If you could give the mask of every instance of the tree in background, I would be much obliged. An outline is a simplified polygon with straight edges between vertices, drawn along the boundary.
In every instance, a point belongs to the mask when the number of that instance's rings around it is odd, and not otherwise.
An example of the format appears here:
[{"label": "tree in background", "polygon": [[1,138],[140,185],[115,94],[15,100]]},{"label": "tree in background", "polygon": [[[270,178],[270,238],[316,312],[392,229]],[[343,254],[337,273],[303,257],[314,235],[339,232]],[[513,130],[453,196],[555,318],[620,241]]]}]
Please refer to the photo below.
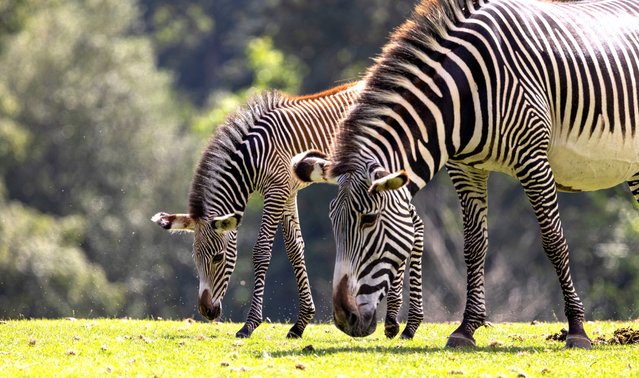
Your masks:
[{"label": "tree in background", "polygon": [[[10,243],[8,250],[14,255],[25,251],[24,247],[13,245],[35,239],[47,240],[48,247],[31,252],[42,258],[37,262],[61,277],[77,274],[78,280],[96,269],[95,294],[85,297],[87,304],[68,303],[66,307],[87,308],[95,296],[119,300],[110,306],[96,304],[93,315],[144,315],[174,316],[185,301],[182,297],[189,291],[176,282],[176,276],[193,275],[188,249],[183,240],[169,241],[151,232],[149,218],[158,207],[184,201],[184,197],[177,197],[188,187],[193,159],[188,135],[182,130],[185,118],[179,104],[171,95],[170,75],[156,70],[154,52],[148,40],[134,30],[139,16],[132,1],[108,0],[47,2],[31,8],[21,30],[6,38],[0,61],[2,71],[0,89],[3,93],[1,133],[12,137],[0,146],[5,151],[0,167],[10,207],[23,224],[59,225],[48,233],[27,227],[19,229],[24,239],[17,238],[13,229],[5,229],[3,244]],[[0,290],[16,290],[6,295],[19,296],[30,276],[21,274],[19,282],[4,282]],[[45,313],[51,316],[69,315],[62,305]],[[106,281],[117,282],[127,288],[124,297]],[[77,219],[84,227],[71,227],[68,219]],[[10,204],[18,202],[35,210],[23,210]],[[2,308],[9,314],[15,314],[12,308]],[[51,235],[56,232],[62,234],[58,239]],[[37,305],[24,303],[30,309]]]},{"label": "tree in background", "polygon": [[[78,0],[15,0],[0,3],[0,317],[33,316],[148,316],[179,317],[195,315],[197,284],[191,253],[192,236],[169,236],[148,220],[157,210],[186,211],[188,192],[196,159],[216,125],[256,92],[275,88],[290,93],[310,93],[359,78],[382,48],[390,31],[407,18],[416,0],[324,0],[311,2],[298,0]],[[639,318],[639,214],[625,187],[596,193],[560,195],[562,217],[571,251],[571,269],[590,318]],[[541,247],[538,226],[520,187],[512,180],[496,173],[490,180],[489,250],[486,271],[490,320],[551,320],[564,311],[556,277]],[[457,197],[447,176],[441,173],[414,201],[426,223],[424,266],[425,315],[428,321],[459,320],[465,299],[465,266],[463,262],[461,218]],[[331,283],[335,252],[327,205],[335,192],[331,186],[315,185],[299,193],[298,201],[317,320],[331,320]],[[239,260],[224,303],[224,319],[241,320],[250,296],[251,255],[259,220],[261,200],[258,195],[250,202],[240,227]],[[264,316],[282,322],[294,315],[297,294],[291,269],[278,236],[267,278]]]}]

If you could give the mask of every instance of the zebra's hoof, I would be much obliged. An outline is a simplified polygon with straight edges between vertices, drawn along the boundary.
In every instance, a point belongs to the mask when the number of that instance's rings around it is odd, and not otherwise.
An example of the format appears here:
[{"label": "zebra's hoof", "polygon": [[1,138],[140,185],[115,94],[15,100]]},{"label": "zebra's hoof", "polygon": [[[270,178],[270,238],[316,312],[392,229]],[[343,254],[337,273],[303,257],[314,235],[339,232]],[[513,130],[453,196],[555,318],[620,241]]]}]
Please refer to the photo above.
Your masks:
[{"label": "zebra's hoof", "polygon": [[572,348],[587,349],[587,350],[591,349],[592,345],[591,341],[587,336],[579,335],[572,335],[568,334],[566,338],[566,348]]},{"label": "zebra's hoof", "polygon": [[251,336],[252,332],[252,330],[250,330],[246,325],[236,333],[235,337],[238,338],[248,338]]},{"label": "zebra's hoof", "polygon": [[287,333],[286,338],[291,339],[297,339],[302,338],[302,334],[301,333],[299,334],[292,330]]},{"label": "zebra's hoof", "polygon": [[386,337],[390,339],[394,338],[399,332],[400,328],[399,324],[396,322],[392,323],[386,323],[385,326],[384,332]]},{"label": "zebra's hoof", "polygon": [[474,339],[472,337],[470,338],[464,335],[460,334],[452,333],[449,337],[447,342],[445,346],[447,348],[476,348],[476,344]]},{"label": "zebra's hoof", "polygon": [[414,331],[410,331],[407,327],[402,333],[400,336],[400,339],[409,339],[407,340],[413,339],[414,335]]}]

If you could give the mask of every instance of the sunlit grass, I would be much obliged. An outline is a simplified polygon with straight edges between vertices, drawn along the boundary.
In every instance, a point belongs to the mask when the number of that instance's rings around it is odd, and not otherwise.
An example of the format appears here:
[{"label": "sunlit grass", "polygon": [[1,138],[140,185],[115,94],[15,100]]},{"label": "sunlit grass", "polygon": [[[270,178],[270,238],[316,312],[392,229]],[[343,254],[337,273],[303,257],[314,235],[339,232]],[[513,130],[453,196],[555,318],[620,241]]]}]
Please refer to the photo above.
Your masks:
[{"label": "sunlit grass", "polygon": [[[416,376],[557,377],[608,377],[639,376],[639,345],[595,345],[592,350],[565,350],[563,342],[546,340],[548,335],[560,332],[563,323],[540,323],[535,325],[520,323],[496,324],[492,327],[479,329],[476,334],[478,350],[451,350],[443,348],[447,335],[455,328],[454,324],[422,324],[414,340],[385,339],[382,326],[370,337],[358,339],[350,338],[329,324],[310,324],[301,340],[285,339],[289,324],[262,324],[249,339],[237,339],[233,336],[242,324],[181,321],[101,319],[82,320],[55,320],[0,321],[0,376],[12,377],[105,376],[173,377],[178,376],[263,376],[356,377],[361,376],[412,377]],[[585,328],[593,340],[600,335],[610,339],[614,330],[623,327],[639,328],[639,322],[588,322]]]}]

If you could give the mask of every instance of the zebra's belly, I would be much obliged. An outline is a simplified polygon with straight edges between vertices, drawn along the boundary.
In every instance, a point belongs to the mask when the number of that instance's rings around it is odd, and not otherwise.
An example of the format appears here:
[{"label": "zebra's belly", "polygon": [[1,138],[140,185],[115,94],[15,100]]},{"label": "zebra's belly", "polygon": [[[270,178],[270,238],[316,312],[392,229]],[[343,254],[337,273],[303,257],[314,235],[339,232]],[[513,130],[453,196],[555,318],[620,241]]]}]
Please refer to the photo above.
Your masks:
[{"label": "zebra's belly", "polygon": [[591,191],[613,187],[626,181],[639,172],[639,145],[636,141],[624,142],[611,136],[608,138],[604,137],[596,142],[591,141],[561,142],[552,144],[548,154],[550,164],[559,190],[571,192]]}]

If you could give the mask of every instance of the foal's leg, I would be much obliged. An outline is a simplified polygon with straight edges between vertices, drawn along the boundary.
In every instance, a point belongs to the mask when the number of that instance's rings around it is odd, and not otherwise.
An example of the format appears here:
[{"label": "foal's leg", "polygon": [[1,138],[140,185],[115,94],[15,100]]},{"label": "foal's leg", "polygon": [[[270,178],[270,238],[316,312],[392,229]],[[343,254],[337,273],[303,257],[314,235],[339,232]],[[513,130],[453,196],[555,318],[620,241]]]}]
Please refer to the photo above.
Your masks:
[{"label": "foal's leg", "polygon": [[569,329],[565,346],[589,349],[592,345],[583,327],[584,316],[584,307],[574,288],[569,266],[569,253],[560,218],[557,196],[556,183],[548,161],[545,154],[540,153],[532,155],[519,166],[516,173],[529,199],[541,229],[542,241],[544,250],[554,267],[560,283],[565,303],[565,314],[569,323]]},{"label": "foal's leg", "polygon": [[487,186],[488,172],[455,163],[449,162],[446,167],[460,200],[463,218],[464,240],[464,257],[467,268],[467,295],[465,309],[462,322],[458,328],[449,336],[446,347],[475,347],[474,331],[485,323],[486,316],[484,279],[484,269],[488,243],[487,222]]},{"label": "foal's leg", "polygon": [[279,196],[270,196],[266,192],[264,196],[265,200],[261,224],[256,243],[253,249],[254,285],[253,294],[249,311],[246,322],[242,328],[236,333],[236,337],[241,338],[250,337],[255,328],[261,324],[262,320],[263,297],[266,273],[270,262],[273,242],[277,227],[282,217],[284,205],[283,201],[276,199]]},{"label": "foal's leg", "polygon": [[302,237],[299,220],[296,200],[297,196],[294,193],[287,202],[283,215],[283,230],[285,246],[289,260],[293,268],[299,295],[300,307],[298,319],[286,336],[289,338],[299,338],[315,313],[315,308],[312,297],[304,256],[304,241]]}]

